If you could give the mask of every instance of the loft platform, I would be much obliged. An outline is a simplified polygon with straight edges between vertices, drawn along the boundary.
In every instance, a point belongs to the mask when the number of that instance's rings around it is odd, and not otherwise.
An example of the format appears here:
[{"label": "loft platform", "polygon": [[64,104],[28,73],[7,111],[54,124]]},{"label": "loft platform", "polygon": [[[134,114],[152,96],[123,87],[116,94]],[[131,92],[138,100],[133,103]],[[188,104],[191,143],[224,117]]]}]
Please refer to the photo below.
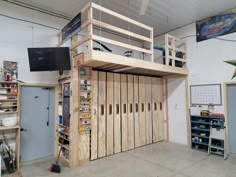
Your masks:
[{"label": "loft platform", "polygon": [[98,70],[114,72],[133,74],[145,75],[154,76],[159,76],[180,75],[187,75],[188,73],[188,69],[176,67],[174,67],[162,64],[156,63],[151,62],[143,60],[138,60],[133,58],[129,58],[122,56],[118,56],[114,54],[91,50],[92,51],[87,51],[82,53],[77,56],[80,63],[82,65],[94,68]]},{"label": "loft platform", "polygon": [[[173,75],[178,76],[188,75],[188,70],[186,65],[187,61],[186,56],[186,42],[166,33],[163,61],[160,62],[155,60],[153,42],[153,28],[124,16],[98,5],[93,3],[89,3],[81,10],[81,23],[80,32],[73,36],[74,41],[71,47],[72,51],[76,50],[79,51],[73,54],[74,59],[78,57],[81,65],[88,66],[98,70],[144,75],[156,76],[160,77]],[[62,43],[62,32],[59,35],[59,47]],[[81,33],[83,37],[80,37]]]}]

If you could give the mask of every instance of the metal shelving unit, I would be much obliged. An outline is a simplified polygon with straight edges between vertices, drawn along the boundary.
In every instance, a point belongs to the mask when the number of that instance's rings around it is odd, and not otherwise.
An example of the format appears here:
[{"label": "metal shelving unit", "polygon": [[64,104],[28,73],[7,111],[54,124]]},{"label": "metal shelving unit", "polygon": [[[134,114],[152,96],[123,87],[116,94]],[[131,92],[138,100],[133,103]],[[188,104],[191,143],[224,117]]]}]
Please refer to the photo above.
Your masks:
[{"label": "metal shelving unit", "polygon": [[210,127],[224,127],[224,117],[205,117],[193,115],[190,116],[191,128],[191,146],[193,149],[200,150],[206,152],[208,151],[209,139],[210,131]]}]

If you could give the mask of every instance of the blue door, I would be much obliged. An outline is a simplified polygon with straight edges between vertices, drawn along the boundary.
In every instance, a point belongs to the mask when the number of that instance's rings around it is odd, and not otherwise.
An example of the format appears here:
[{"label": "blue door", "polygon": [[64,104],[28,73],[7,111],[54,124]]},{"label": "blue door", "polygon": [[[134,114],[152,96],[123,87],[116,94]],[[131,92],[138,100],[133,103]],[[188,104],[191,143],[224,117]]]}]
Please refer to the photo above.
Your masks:
[{"label": "blue door", "polygon": [[236,125],[236,85],[228,85],[227,88],[227,101],[228,117],[229,135],[230,153],[236,154],[236,127],[235,129]]},{"label": "blue door", "polygon": [[23,86],[21,90],[21,98],[20,102],[21,112],[20,122],[21,130],[21,161],[28,161],[50,156],[54,155],[53,154],[54,148],[54,107],[54,102],[55,93],[54,89],[50,88],[36,87],[29,87]]}]

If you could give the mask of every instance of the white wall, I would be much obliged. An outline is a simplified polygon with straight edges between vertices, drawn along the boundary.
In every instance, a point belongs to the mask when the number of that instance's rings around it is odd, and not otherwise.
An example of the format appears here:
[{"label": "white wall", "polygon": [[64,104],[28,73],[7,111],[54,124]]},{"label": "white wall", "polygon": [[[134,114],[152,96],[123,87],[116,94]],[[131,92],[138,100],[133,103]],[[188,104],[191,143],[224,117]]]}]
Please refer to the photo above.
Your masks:
[{"label": "white wall", "polygon": [[[57,34],[58,30],[52,29],[45,27],[33,24],[26,22],[19,21],[0,16],[0,67],[2,67],[3,60],[14,61],[18,62],[18,79],[25,82],[30,83],[50,83],[52,84],[57,82],[57,72],[30,72],[29,67],[28,57],[27,50],[28,47],[51,47],[56,46],[57,40]],[[11,4],[1,1],[0,4],[0,14],[8,15],[9,16],[31,21],[61,29],[68,21],[62,19],[51,16]]]},{"label": "white wall", "polygon": [[[236,42],[231,42],[214,39],[204,41],[197,43],[196,41],[196,37],[184,37],[192,35],[196,35],[195,23],[189,25],[179,29],[170,32],[170,34],[175,36],[181,38],[185,38],[187,43],[187,56],[189,72],[189,85],[204,84],[211,84],[227,82],[231,81],[231,78],[234,71],[235,67],[228,64],[224,63],[225,60],[232,60],[236,58]],[[169,133],[170,141],[179,143],[183,144],[187,144],[187,140],[186,133],[187,135],[186,119],[185,100],[184,83],[185,85],[184,79],[170,79],[168,83],[169,95]],[[228,35],[222,36],[219,38],[228,39],[232,39],[236,40],[236,32]],[[215,108],[215,111],[218,112],[224,113],[224,105]],[[155,38],[155,43],[163,43],[163,36],[158,36],[160,37]]]}]

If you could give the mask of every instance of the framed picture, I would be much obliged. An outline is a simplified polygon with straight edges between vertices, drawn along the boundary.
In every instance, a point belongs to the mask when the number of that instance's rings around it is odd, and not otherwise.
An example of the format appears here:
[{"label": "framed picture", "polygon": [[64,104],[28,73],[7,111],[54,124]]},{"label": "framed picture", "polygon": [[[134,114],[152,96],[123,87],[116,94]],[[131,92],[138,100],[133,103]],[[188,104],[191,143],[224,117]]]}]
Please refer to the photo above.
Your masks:
[{"label": "framed picture", "polygon": [[217,15],[201,21],[198,21],[196,24],[197,38],[197,42],[203,41],[208,39],[213,38],[231,33],[236,32],[236,9],[234,9],[232,10],[227,12],[223,14]]},{"label": "framed picture", "polygon": [[18,77],[18,65],[17,67],[18,63],[17,62],[9,61],[4,61],[3,63],[3,67],[4,77],[5,81],[17,81]]}]

